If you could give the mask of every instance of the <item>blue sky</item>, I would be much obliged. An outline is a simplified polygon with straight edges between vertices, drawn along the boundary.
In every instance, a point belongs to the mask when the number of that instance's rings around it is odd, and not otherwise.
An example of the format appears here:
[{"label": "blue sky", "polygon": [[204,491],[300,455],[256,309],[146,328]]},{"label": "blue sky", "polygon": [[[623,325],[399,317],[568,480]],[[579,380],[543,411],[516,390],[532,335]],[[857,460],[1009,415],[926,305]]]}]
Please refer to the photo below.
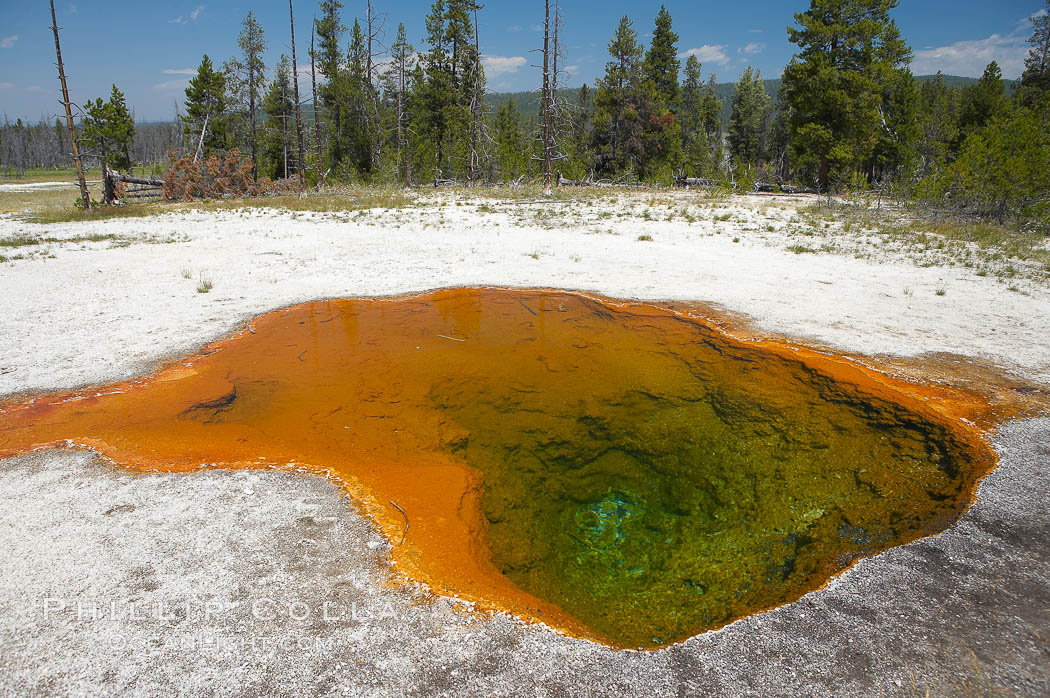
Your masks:
[{"label": "blue sky", "polygon": [[[72,99],[76,102],[107,95],[114,81],[125,93],[139,120],[171,119],[176,101],[182,102],[187,79],[207,52],[218,65],[234,53],[241,19],[252,9],[263,24],[268,44],[267,65],[272,65],[281,52],[289,52],[287,4],[280,2],[207,2],[176,0],[153,4],[56,0]],[[916,54],[912,69],[917,74],[937,72],[978,77],[989,60],[998,60],[1006,77],[1020,76],[1031,30],[1028,17],[1047,8],[1044,0],[902,0],[894,16]],[[793,14],[808,8],[807,0],[752,0],[748,2],[706,2],[670,0],[665,3],[671,13],[682,54],[693,52],[702,60],[705,76],[714,71],[720,81],[734,81],[748,64],[757,67],[767,77],[778,76],[796,48],[787,41],[786,27],[793,24]],[[58,114],[53,42],[47,3],[0,0],[0,117],[37,119]],[[529,52],[541,44],[542,3],[489,0],[479,22],[490,89],[500,91],[533,89],[539,82],[535,55]],[[568,84],[590,83],[603,72],[607,56],[606,47],[620,17],[627,13],[646,44],[660,4],[609,0],[562,0]],[[404,22],[411,42],[422,49],[423,24],[431,0],[375,1],[378,9],[386,14],[387,39],[392,41],[398,22]],[[299,62],[308,68],[309,24],[318,4],[295,0]],[[344,0],[344,24],[364,13],[364,0]]]}]

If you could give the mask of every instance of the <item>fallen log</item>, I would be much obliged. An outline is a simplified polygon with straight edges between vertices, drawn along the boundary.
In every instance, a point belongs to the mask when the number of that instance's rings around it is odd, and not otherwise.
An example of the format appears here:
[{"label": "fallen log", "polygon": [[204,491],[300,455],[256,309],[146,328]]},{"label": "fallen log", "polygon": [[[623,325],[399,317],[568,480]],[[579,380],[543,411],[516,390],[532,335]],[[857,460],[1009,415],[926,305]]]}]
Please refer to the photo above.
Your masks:
[{"label": "fallen log", "polygon": [[714,181],[706,178],[692,177],[680,177],[675,179],[676,186],[687,187],[693,186],[705,188],[711,188],[717,186]]},{"label": "fallen log", "polygon": [[157,187],[163,187],[164,183],[163,180],[129,176],[118,173],[113,173],[114,178],[125,183],[145,185],[149,185]]}]

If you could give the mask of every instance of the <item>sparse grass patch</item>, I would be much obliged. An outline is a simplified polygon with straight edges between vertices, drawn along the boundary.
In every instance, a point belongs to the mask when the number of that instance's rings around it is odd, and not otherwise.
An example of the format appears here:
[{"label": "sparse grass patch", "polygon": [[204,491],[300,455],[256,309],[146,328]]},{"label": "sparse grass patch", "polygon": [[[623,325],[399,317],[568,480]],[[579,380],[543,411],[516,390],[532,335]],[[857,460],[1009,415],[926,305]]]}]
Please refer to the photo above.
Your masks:
[{"label": "sparse grass patch", "polygon": [[210,292],[214,286],[214,284],[211,278],[202,272],[199,278],[199,282],[196,289],[198,294],[204,294]]},{"label": "sparse grass patch", "polygon": [[637,237],[637,241],[649,242],[653,241],[653,237],[651,235],[647,234],[642,234]]},{"label": "sparse grass patch", "polygon": [[853,203],[821,201],[800,210],[807,222],[829,232],[830,222],[839,222],[843,232],[855,235],[875,233],[891,252],[908,256],[921,266],[934,264],[959,265],[981,269],[984,273],[1009,278],[1016,276],[1044,281],[1033,267],[1043,266],[1050,269],[1050,250],[1047,245],[1047,234],[1038,230],[1021,230],[985,222],[931,215],[925,210],[915,207],[903,208],[891,206],[872,208],[864,201]]},{"label": "sparse grass patch", "polygon": [[938,296],[942,297],[946,295],[946,289],[942,287],[936,289],[935,294]]},{"label": "sparse grass patch", "polygon": [[11,237],[0,239],[0,247],[7,247],[12,248],[39,244],[43,241],[39,238],[24,234],[19,234]]},{"label": "sparse grass patch", "polygon": [[166,208],[165,204],[136,204],[127,206],[98,206],[89,211],[85,211],[69,206],[30,211],[26,217],[29,222],[48,224],[126,218],[146,217],[165,212]]},{"label": "sparse grass patch", "polygon": [[786,248],[787,250],[792,252],[795,254],[803,254],[810,253],[815,254],[819,250],[802,245],[793,245]]},{"label": "sparse grass patch", "polygon": [[186,267],[181,270],[182,277],[188,280],[192,278],[192,269]]}]

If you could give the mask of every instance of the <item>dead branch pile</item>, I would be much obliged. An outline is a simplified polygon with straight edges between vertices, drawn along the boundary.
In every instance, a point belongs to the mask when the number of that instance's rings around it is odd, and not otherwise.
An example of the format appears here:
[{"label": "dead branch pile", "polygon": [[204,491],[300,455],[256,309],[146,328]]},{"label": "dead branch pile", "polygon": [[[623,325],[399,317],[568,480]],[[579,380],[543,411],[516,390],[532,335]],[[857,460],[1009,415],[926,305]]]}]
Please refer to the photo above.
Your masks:
[{"label": "dead branch pile", "polygon": [[252,160],[241,156],[238,149],[234,148],[221,157],[213,156],[195,162],[191,157],[172,158],[172,164],[164,178],[164,198],[170,200],[189,200],[207,198],[219,198],[225,196],[253,196],[266,192],[263,182],[255,182],[252,177]]}]

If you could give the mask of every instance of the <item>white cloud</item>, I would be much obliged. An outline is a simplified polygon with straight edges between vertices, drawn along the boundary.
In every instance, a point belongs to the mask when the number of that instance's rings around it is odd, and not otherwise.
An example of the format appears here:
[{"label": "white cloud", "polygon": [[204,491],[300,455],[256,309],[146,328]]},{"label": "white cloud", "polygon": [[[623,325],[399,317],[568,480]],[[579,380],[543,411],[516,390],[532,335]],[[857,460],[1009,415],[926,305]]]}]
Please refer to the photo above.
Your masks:
[{"label": "white cloud", "polygon": [[0,82],[0,89],[11,89],[15,86],[12,83],[8,82]]},{"label": "white cloud", "polygon": [[32,85],[24,89],[29,92],[37,93],[44,92],[44,88],[38,85]]},{"label": "white cloud", "polygon": [[161,70],[162,74],[171,75],[195,75],[198,71],[195,69],[188,68],[186,69],[169,69]]},{"label": "white cloud", "polygon": [[763,30],[761,29],[749,29],[748,32],[751,33],[763,33]]},{"label": "white cloud", "polygon": [[78,10],[78,9],[77,5],[73,3],[69,3],[67,10],[69,14],[77,14]]},{"label": "white cloud", "polygon": [[180,80],[175,80],[158,83],[153,86],[153,89],[161,91],[170,91],[185,90],[189,85],[189,79],[178,79]]},{"label": "white cloud", "polygon": [[522,27],[519,25],[512,25],[507,28],[508,33],[517,33],[521,31]]},{"label": "white cloud", "polygon": [[939,70],[946,74],[980,78],[989,62],[996,61],[1005,79],[1018,79],[1024,70],[1024,62],[1029,52],[1027,40],[1032,31],[1032,19],[1048,15],[1046,8],[1041,10],[1020,19],[1013,30],[1006,36],[995,34],[983,39],[959,41],[942,47],[929,47],[915,52],[911,68],[914,74],[932,74]]},{"label": "white cloud", "polygon": [[187,24],[191,22],[196,22],[199,16],[205,7],[205,5],[199,5],[190,12],[188,16],[182,15],[168,21],[169,24]]},{"label": "white cloud", "polygon": [[691,56],[695,56],[703,63],[711,63],[723,65],[728,65],[730,60],[725,51],[727,45],[703,45],[699,47],[689,49],[678,55],[683,59]]},{"label": "white cloud", "polygon": [[752,55],[762,53],[766,47],[766,43],[756,42],[751,42],[742,48],[738,48],[738,54],[743,54]]},{"label": "white cloud", "polygon": [[990,62],[996,60],[1005,78],[1018,78],[1024,69],[1024,61],[1028,53],[1028,46],[1024,37],[1014,34],[1007,36],[994,34],[984,39],[959,41],[949,45],[916,51],[911,68],[916,75],[936,73],[938,70],[946,74],[973,77],[979,77]]},{"label": "white cloud", "polygon": [[19,39],[19,35],[11,35],[0,39],[0,49],[8,49],[13,48],[15,44]]},{"label": "white cloud", "polygon": [[527,64],[526,57],[516,56],[508,57],[489,55],[483,55],[482,60],[486,76],[493,79],[504,74],[517,72],[518,69]]}]

